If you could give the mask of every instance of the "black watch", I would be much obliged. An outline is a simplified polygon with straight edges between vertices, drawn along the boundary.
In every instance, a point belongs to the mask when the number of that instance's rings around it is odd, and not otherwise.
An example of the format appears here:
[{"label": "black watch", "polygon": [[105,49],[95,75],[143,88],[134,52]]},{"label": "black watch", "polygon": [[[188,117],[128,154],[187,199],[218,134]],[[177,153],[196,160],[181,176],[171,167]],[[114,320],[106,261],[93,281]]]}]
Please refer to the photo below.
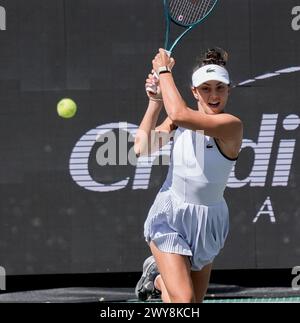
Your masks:
[{"label": "black watch", "polygon": [[165,73],[171,73],[171,69],[167,66],[161,66],[163,67],[159,67],[158,71],[158,75]]}]

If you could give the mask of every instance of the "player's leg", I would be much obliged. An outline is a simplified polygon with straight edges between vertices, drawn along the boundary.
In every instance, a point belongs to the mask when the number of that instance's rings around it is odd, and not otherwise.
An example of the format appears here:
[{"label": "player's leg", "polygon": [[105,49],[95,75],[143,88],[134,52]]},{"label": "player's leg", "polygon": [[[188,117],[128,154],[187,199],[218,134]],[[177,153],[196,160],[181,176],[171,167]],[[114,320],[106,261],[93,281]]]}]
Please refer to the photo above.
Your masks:
[{"label": "player's leg", "polygon": [[161,298],[164,303],[170,303],[172,302],[170,298],[166,287],[162,278],[160,274],[155,278],[154,285],[157,290],[161,292]]},{"label": "player's leg", "polygon": [[191,272],[191,276],[194,288],[195,296],[195,301],[198,303],[202,303],[206,294],[209,284],[210,276],[212,268],[212,264],[207,264],[209,265],[204,266],[202,270],[200,271],[193,271]]},{"label": "player's leg", "polygon": [[157,248],[153,242],[151,242],[150,245],[151,250],[157,264],[160,275],[156,279],[155,283],[156,287],[162,292],[162,298],[164,302],[181,303],[191,303],[195,301],[195,298],[193,284],[191,277],[190,263],[187,257],[182,255],[171,253],[162,252]]}]

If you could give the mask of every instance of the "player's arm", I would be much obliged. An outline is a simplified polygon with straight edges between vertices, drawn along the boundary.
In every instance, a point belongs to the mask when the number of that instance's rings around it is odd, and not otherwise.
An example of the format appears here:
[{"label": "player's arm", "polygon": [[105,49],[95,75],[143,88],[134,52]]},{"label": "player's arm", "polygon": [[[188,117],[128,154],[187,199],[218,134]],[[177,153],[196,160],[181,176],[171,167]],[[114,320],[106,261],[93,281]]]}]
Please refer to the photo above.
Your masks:
[{"label": "player's arm", "polygon": [[[169,134],[170,134],[174,127],[172,120],[168,118],[160,125],[156,128],[157,121],[161,110],[163,106],[163,103],[160,89],[158,80],[152,73],[147,76],[145,86],[146,92],[149,99],[149,104],[135,137],[134,150],[137,156],[150,154],[158,150],[170,140]],[[147,89],[152,89],[154,86],[156,94]],[[173,65],[173,62],[170,63],[170,69]]]},{"label": "player's arm", "polygon": [[168,117],[164,120],[165,121],[155,128],[155,135],[154,144],[152,148],[153,149],[152,153],[158,150],[168,143],[169,141],[173,139],[175,131],[175,130],[179,127]]},{"label": "player's arm", "polygon": [[243,126],[240,119],[232,115],[225,113],[213,115],[208,115],[197,110],[189,109],[178,91],[173,79],[172,75],[169,73],[161,75],[160,80],[165,107],[169,117],[176,125],[193,130],[204,130],[207,135],[224,140],[234,140],[238,135],[242,136]]},{"label": "player's arm", "polygon": [[[190,109],[186,104],[177,88],[171,73],[165,73],[159,75],[160,88],[161,90],[165,108],[169,118],[177,125],[188,129],[197,130],[204,130],[209,136],[225,140],[235,140],[239,135],[241,138],[243,129],[242,122],[236,117],[225,113],[214,115],[209,115],[196,110]],[[169,64],[170,58],[163,49],[160,49],[158,54],[153,61],[153,67],[156,71],[159,66],[164,66]]]},{"label": "player's arm", "polygon": [[149,149],[152,145],[154,137],[154,132],[157,121],[163,105],[161,101],[155,101],[149,100],[148,106],[143,118],[137,131],[134,142],[134,151],[137,156],[148,154]]},{"label": "player's arm", "polygon": [[157,151],[171,140],[177,127],[171,119],[168,116],[162,123],[153,129],[149,135],[142,131],[141,125],[135,138],[134,150],[137,156],[143,156],[151,154]]}]

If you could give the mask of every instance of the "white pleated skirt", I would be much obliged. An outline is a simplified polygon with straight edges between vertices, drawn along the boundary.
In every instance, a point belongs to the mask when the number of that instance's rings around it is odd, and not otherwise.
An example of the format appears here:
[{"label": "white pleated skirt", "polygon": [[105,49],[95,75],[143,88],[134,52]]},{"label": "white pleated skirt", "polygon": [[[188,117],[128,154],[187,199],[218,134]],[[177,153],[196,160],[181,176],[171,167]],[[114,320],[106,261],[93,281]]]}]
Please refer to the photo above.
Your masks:
[{"label": "white pleated skirt", "polygon": [[199,271],[206,265],[213,262],[214,259],[223,247],[229,230],[229,219],[228,208],[225,199],[213,204],[208,205],[194,204],[181,201],[174,191],[170,188],[166,188],[162,187],[158,193],[149,211],[144,226],[144,233],[145,239],[149,244],[152,240],[159,250],[169,253],[174,253],[188,256],[191,263],[191,270],[195,271]]}]

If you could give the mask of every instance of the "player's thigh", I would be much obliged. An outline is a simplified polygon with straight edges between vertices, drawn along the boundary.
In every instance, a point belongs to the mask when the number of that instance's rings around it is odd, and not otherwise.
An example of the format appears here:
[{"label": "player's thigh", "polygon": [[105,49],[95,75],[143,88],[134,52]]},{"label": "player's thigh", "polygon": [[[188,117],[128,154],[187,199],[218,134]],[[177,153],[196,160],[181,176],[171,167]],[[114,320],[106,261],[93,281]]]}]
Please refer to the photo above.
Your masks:
[{"label": "player's thigh", "polygon": [[193,284],[195,294],[195,298],[196,302],[202,302],[206,294],[209,284],[210,277],[212,268],[212,263],[202,267],[204,268],[200,271],[193,271],[191,272],[191,276]]},{"label": "player's thigh", "polygon": [[179,254],[163,252],[159,250],[153,242],[151,242],[150,246],[152,253],[155,258],[158,268],[166,288],[171,301],[186,302],[194,302],[194,294],[193,283],[191,277],[190,263],[187,257]]}]

